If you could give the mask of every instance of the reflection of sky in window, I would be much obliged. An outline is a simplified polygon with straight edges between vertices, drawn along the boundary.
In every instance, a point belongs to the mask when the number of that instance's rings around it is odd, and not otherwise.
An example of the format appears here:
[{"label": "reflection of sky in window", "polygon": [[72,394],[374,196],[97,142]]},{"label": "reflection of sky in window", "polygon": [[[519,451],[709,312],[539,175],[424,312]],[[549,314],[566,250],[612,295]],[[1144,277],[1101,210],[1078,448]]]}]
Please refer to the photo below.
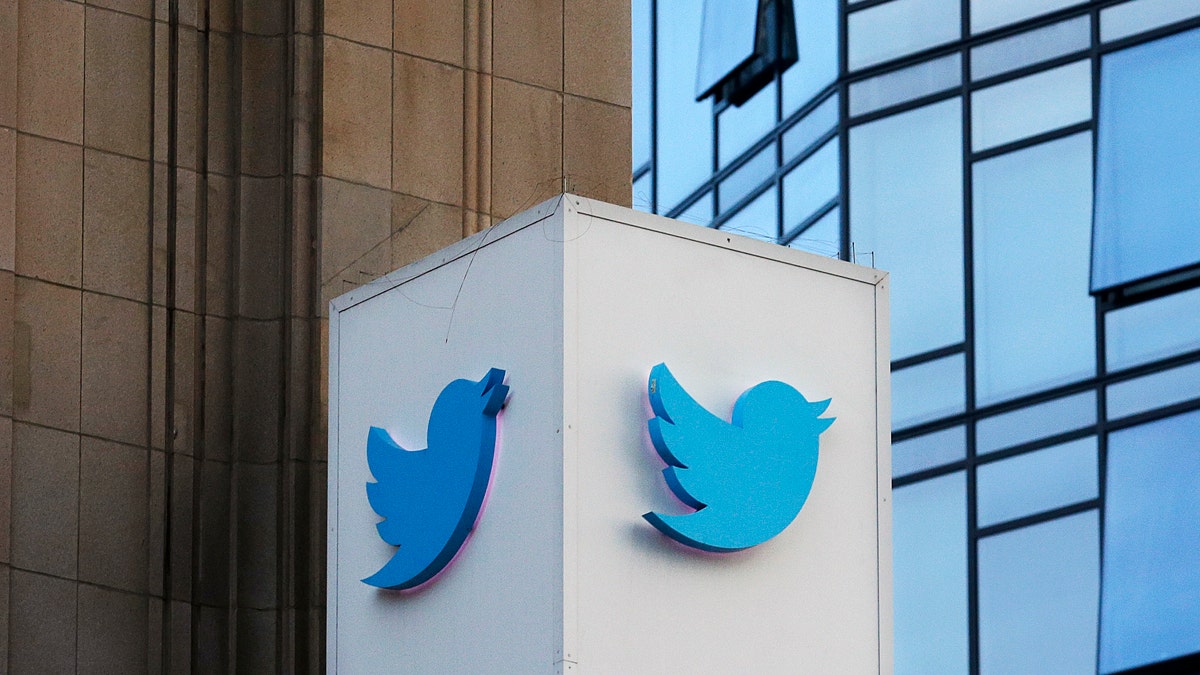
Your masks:
[{"label": "reflection of sky in window", "polygon": [[783,116],[787,117],[836,79],[838,51],[838,0],[793,0],[796,26],[798,61],[785,71],[782,78]]},{"label": "reflection of sky in window", "polygon": [[974,169],[974,222],[976,374],[976,399],[980,406],[1090,376],[1095,372],[1095,304],[1088,292],[1092,144],[1090,133],[1086,132],[979,162]]},{"label": "reflection of sky in window", "polygon": [[1195,289],[1109,312],[1105,316],[1105,333],[1106,365],[1109,371],[1119,370],[1153,360],[1200,348],[1200,289]]},{"label": "reflection of sky in window", "polygon": [[1100,14],[1101,32],[1101,40],[1105,42],[1125,37],[1170,23],[1187,19],[1200,14],[1200,0],[1134,0],[1103,9]]},{"label": "reflection of sky in window", "polygon": [[962,412],[965,406],[965,380],[964,376],[965,358],[962,353],[950,356],[892,372],[892,426],[898,429]]},{"label": "reflection of sky in window", "polygon": [[963,191],[961,99],[956,98],[855,127],[850,131],[850,204],[851,240],[862,264],[871,260],[864,255],[874,253],[874,266],[890,272],[891,292],[892,359],[898,359],[963,341]]},{"label": "reflection of sky in window", "polygon": [[978,33],[1073,5],[1081,4],[1082,0],[970,0],[970,20],[972,33]]},{"label": "reflection of sky in window", "polygon": [[651,44],[650,34],[651,10],[651,0],[633,0],[632,11],[632,142],[632,170],[636,170],[650,159],[651,133],[651,66],[650,58]]},{"label": "reflection of sky in window", "polygon": [[966,449],[966,432],[965,427],[960,426],[928,434],[904,441],[894,442],[892,448],[892,459],[893,477],[898,477],[946,464],[964,458]]},{"label": "reflection of sky in window", "polygon": [[1106,411],[1109,419],[1116,419],[1148,410],[1166,406],[1200,397],[1200,362],[1185,365],[1130,380],[1119,381],[1106,387],[1107,401]]},{"label": "reflection of sky in window", "polygon": [[1097,145],[1095,220],[1092,275],[1092,289],[1108,288],[1200,261],[1200,228],[1197,219],[1200,203],[1200,91],[1195,82],[1200,69],[1200,30],[1193,30],[1106,55],[1102,60]]},{"label": "reflection of sky in window", "polygon": [[986,418],[977,422],[977,453],[982,454],[1051,436],[1058,433],[1079,429],[1096,424],[1096,392],[1086,391],[1081,393],[1018,409],[1014,411]]},{"label": "reflection of sky in window", "polygon": [[1090,46],[1091,17],[1085,15],[988,43],[972,49],[970,66],[972,79],[982,79],[1051,59],[1060,55],[1086,49]]},{"label": "reflection of sky in window", "polygon": [[840,254],[841,234],[841,212],[840,207],[835,207],[810,225],[789,243],[789,247],[829,257],[836,257]]},{"label": "reflection of sky in window", "polygon": [[703,15],[695,91],[695,95],[699,96],[726,76],[754,54],[759,0],[705,0],[703,4]]},{"label": "reflection of sky in window", "polygon": [[837,126],[839,96],[835,93],[783,133],[783,162],[788,162],[816,142],[819,137]]},{"label": "reflection of sky in window", "polygon": [[961,53],[956,53],[926,61],[910,67],[892,71],[876,77],[850,84],[850,116],[856,116],[959,86],[961,82]]},{"label": "reflection of sky in window", "polygon": [[961,34],[960,3],[943,0],[893,0],[886,3],[851,13],[848,19],[849,42],[848,49],[849,69],[855,70],[958,39]]},{"label": "reflection of sky in window", "polygon": [[774,174],[776,166],[775,160],[776,150],[774,145],[770,145],[760,151],[753,157],[722,181],[719,187],[719,195],[722,211],[726,211],[757,187]]},{"label": "reflection of sky in window", "polygon": [[839,143],[836,137],[829,141],[790,172],[783,178],[784,200],[784,230],[790,230],[812,215],[816,210],[837,196],[839,188]]},{"label": "reflection of sky in window", "polygon": [[1107,469],[1100,660],[1101,673],[1118,671],[1200,650],[1200,550],[1200,421],[1200,412],[1192,412],[1115,432],[1109,435]]},{"label": "reflection of sky in window", "polygon": [[778,238],[777,223],[777,191],[772,188],[756,198],[729,220],[720,226],[722,230],[757,239],[774,243]]},{"label": "reflection of sky in window", "polygon": [[668,211],[702,184],[712,173],[712,153],[713,133],[712,106],[711,100],[695,101],[694,87],[701,26],[701,5],[693,0],[657,0],[658,16],[658,203],[660,212]]},{"label": "reflection of sky in window", "polygon": [[977,470],[977,523],[983,527],[1095,498],[1098,494],[1098,474],[1097,441],[1094,436],[980,465]]},{"label": "reflection of sky in window", "polygon": [[979,151],[1091,119],[1092,104],[1091,62],[1084,60],[977,91],[972,96],[972,150]]},{"label": "reflection of sky in window", "polygon": [[1098,514],[1094,510],[980,539],[978,546],[979,640],[980,672],[1020,675],[1031,673],[1087,673],[1095,670],[1099,575],[1099,549]]},{"label": "reflection of sky in window", "polygon": [[960,472],[895,489],[893,493],[894,653],[896,675],[958,674],[968,672],[967,556],[965,474]]},{"label": "reflection of sky in window", "polygon": [[725,109],[718,118],[719,134],[718,138],[720,165],[724,167],[776,126],[776,86],[773,81],[740,107],[732,106]]}]

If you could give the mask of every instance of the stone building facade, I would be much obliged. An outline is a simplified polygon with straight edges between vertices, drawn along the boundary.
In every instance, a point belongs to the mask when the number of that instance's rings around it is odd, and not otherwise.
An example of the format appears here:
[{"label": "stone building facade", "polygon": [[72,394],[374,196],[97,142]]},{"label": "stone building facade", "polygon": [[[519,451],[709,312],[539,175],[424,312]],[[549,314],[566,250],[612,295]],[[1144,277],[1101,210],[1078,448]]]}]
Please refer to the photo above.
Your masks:
[{"label": "stone building facade", "polygon": [[0,672],[316,672],[324,669],[325,497],[325,309],[329,299],[564,190],[627,205],[630,200],[630,107],[629,4],[610,0],[92,0],[0,0],[0,659]]}]

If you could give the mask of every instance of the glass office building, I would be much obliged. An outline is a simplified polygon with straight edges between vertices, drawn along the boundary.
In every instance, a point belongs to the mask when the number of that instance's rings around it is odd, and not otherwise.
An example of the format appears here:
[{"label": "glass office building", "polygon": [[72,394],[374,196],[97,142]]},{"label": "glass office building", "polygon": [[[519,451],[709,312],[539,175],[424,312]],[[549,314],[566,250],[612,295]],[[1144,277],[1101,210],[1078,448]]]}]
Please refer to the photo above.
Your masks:
[{"label": "glass office building", "polygon": [[[1200,0],[1061,1],[1057,0],[633,0],[634,202],[638,208],[888,270],[892,279],[895,652],[897,673],[1106,673],[1200,671]],[[764,52],[764,31],[779,40]]]}]

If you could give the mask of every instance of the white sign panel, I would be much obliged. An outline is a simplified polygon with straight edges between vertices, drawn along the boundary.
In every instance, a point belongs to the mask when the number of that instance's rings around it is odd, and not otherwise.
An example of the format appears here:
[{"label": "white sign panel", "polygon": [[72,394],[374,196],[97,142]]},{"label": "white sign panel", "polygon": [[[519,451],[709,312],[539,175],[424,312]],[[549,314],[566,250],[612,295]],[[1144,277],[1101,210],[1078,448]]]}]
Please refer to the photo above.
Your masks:
[{"label": "white sign panel", "polygon": [[565,194],[332,302],[330,318],[328,665],[330,672],[672,673],[677,672],[891,672],[890,481],[886,275],[881,272]]}]

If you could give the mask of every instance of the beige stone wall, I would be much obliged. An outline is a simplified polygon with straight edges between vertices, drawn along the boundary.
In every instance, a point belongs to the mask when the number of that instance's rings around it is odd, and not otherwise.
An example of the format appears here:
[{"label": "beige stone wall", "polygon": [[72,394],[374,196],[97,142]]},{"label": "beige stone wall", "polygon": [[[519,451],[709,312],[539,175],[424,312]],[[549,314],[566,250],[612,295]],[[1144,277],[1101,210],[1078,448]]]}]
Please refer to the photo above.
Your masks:
[{"label": "beige stone wall", "polygon": [[465,0],[459,3],[424,0],[329,0],[324,9],[321,178],[321,285],[325,301],[561,192],[574,192],[625,205],[630,204],[630,10],[628,0]]},{"label": "beige stone wall", "polygon": [[0,672],[321,671],[324,661],[324,319],[328,299],[565,189],[624,204],[629,201],[629,3],[576,0],[386,0],[92,0],[0,0]]}]

